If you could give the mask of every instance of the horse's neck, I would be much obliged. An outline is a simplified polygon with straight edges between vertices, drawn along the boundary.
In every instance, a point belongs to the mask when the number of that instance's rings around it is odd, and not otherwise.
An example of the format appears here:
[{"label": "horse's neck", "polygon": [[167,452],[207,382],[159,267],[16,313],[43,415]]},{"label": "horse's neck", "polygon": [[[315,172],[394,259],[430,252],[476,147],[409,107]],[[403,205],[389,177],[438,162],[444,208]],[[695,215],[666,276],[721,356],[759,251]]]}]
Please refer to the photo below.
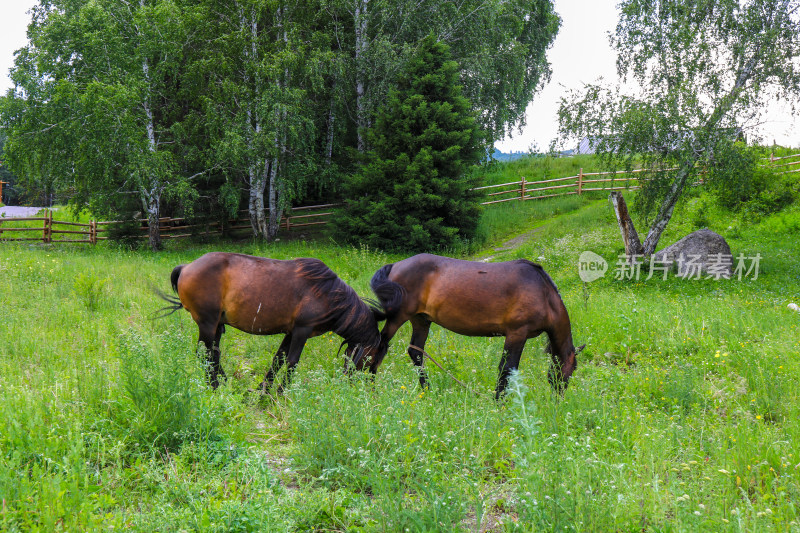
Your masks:
[{"label": "horse's neck", "polygon": [[364,303],[362,308],[358,308],[351,312],[350,310],[344,311],[337,321],[334,332],[345,339],[348,344],[358,344],[365,345],[372,344],[373,340],[367,332],[368,326],[368,318],[365,313],[372,313]]},{"label": "horse's neck", "polygon": [[566,324],[554,329],[548,333],[552,354],[556,355],[565,355],[574,350],[574,345],[569,322],[566,323]]}]

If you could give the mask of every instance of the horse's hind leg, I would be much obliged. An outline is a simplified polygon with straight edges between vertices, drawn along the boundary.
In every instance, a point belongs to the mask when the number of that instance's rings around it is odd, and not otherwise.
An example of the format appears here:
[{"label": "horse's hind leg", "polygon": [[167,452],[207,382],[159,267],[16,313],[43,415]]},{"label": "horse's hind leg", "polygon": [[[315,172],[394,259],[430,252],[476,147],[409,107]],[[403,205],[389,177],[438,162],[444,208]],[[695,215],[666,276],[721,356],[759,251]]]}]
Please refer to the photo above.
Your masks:
[{"label": "horse's hind leg", "polygon": [[499,373],[495,396],[497,400],[503,395],[507,385],[510,373],[518,368],[524,346],[527,339],[526,335],[515,332],[506,336],[503,353],[499,366]]},{"label": "horse's hind leg", "polygon": [[424,368],[424,355],[423,351],[428,336],[431,323],[428,319],[417,316],[411,318],[412,330],[412,334],[408,351],[410,357],[417,370],[419,377],[420,387],[427,388],[427,377]]},{"label": "horse's hind leg", "polygon": [[224,324],[218,324],[215,334],[215,338],[213,348],[213,358],[212,362],[215,374],[225,379],[227,378],[226,374],[221,365],[221,354],[220,343],[222,335],[225,331],[225,327]]},{"label": "horse's hind leg", "polygon": [[224,324],[205,322],[199,325],[199,342],[205,344],[207,361],[206,364],[206,371],[208,382],[213,389],[217,388],[219,384],[219,376],[226,377],[225,373],[221,366],[220,360],[221,354],[220,347],[220,341],[221,337],[224,332]]},{"label": "horse's hind leg", "polygon": [[287,333],[284,337],[278,349],[273,358],[270,369],[266,373],[264,380],[259,386],[259,388],[264,394],[272,386],[275,377],[280,369],[284,364],[286,360],[286,355],[292,339],[291,333]]}]

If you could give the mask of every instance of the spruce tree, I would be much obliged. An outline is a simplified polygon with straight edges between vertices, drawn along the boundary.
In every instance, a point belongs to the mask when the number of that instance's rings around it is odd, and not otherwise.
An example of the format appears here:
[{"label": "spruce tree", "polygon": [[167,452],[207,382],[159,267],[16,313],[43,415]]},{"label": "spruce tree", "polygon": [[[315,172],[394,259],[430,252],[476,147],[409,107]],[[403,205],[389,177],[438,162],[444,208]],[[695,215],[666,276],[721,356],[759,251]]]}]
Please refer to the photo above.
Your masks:
[{"label": "spruce tree", "polygon": [[389,251],[429,251],[449,247],[474,236],[479,217],[479,199],[471,190],[477,183],[471,168],[485,155],[484,137],[477,123],[469,101],[462,95],[457,64],[450,60],[449,46],[429,36],[422,40],[401,76],[397,88],[391,91],[368,136],[370,148],[361,171],[351,178],[346,189],[346,207],[338,221],[339,230],[352,241]]}]

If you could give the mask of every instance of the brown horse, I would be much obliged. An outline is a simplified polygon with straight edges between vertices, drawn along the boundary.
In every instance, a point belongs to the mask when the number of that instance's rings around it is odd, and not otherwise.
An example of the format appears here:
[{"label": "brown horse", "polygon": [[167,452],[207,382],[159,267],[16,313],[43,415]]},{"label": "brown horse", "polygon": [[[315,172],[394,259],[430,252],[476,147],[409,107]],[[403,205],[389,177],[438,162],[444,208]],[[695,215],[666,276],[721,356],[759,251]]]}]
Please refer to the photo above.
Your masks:
[{"label": "brown horse", "polygon": [[555,284],[540,265],[526,260],[495,263],[472,262],[427,254],[421,254],[380,268],[371,280],[371,286],[384,309],[387,320],[381,334],[383,347],[369,360],[353,360],[357,368],[368,366],[374,374],[388,350],[388,343],[402,324],[410,319],[413,329],[408,353],[419,370],[420,385],[426,386],[426,377],[423,368],[423,352],[431,321],[458,334],[473,336],[505,336],[505,342],[496,389],[497,399],[504,393],[510,372],[518,367],[522,351],[527,340],[546,332],[549,338],[548,351],[554,363],[549,372],[549,381],[555,390],[562,393],[577,365],[576,355],[584,347],[574,348],[568,314]]},{"label": "brown horse", "polygon": [[343,337],[347,355],[354,360],[364,356],[371,357],[380,344],[378,321],[384,319],[383,313],[362,301],[354,291],[320,260],[307,258],[283,261],[240,254],[215,252],[206,254],[189,264],[176,266],[171,275],[171,283],[180,300],[166,297],[173,305],[164,309],[174,311],[185,307],[199,327],[199,341],[205,345],[208,359],[207,374],[211,387],[216,388],[225,374],[220,364],[220,340],[226,324],[248,333],[260,335],[286,334],[260,387],[264,393],[272,384],[275,376],[283,365],[288,364],[284,385],[289,383],[307,339],[331,331]]}]

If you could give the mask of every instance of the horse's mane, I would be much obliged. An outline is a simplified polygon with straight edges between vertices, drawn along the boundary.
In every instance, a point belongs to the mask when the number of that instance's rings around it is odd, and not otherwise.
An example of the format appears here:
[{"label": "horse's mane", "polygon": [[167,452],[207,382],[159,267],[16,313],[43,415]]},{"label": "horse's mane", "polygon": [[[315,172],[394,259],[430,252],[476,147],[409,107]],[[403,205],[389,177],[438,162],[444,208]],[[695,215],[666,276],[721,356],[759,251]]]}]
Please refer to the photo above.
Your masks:
[{"label": "horse's mane", "polygon": [[539,273],[543,280],[551,286],[556,292],[561,299],[560,291],[557,286],[553,280],[540,264],[531,261],[526,259],[518,259],[513,262],[526,264],[532,267]]},{"label": "horse's mane", "polygon": [[320,321],[325,322],[333,322],[333,330],[347,341],[352,341],[363,344],[376,345],[380,342],[380,337],[371,308],[362,300],[354,290],[326,265],[322,261],[311,258],[296,259],[298,275],[307,281],[313,294],[318,298],[327,298],[330,303],[328,311]]}]

